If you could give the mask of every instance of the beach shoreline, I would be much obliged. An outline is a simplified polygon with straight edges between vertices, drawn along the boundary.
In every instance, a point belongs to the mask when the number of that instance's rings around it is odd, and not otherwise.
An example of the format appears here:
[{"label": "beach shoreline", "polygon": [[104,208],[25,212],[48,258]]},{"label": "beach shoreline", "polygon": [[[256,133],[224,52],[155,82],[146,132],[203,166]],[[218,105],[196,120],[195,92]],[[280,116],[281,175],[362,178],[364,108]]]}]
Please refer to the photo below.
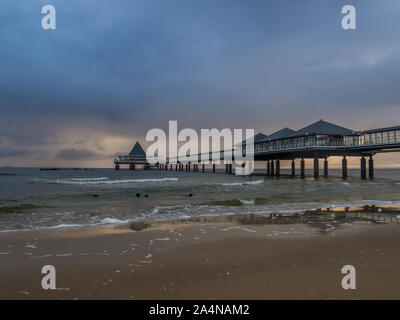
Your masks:
[{"label": "beach shoreline", "polygon": [[[400,226],[395,212],[397,208],[373,207],[373,209],[347,208],[310,212],[306,216],[292,215],[269,216],[253,215],[197,218],[186,221],[171,221],[152,223],[58,229],[50,229],[0,233],[0,299],[398,299],[400,292],[398,288],[400,261],[397,244],[400,239]],[[357,290],[344,290],[341,286],[341,268],[345,265],[354,265],[357,273]],[[44,290],[41,286],[42,275],[41,268],[45,265],[52,265],[56,268],[57,290]],[[391,222],[377,219],[384,216],[394,217]]]}]

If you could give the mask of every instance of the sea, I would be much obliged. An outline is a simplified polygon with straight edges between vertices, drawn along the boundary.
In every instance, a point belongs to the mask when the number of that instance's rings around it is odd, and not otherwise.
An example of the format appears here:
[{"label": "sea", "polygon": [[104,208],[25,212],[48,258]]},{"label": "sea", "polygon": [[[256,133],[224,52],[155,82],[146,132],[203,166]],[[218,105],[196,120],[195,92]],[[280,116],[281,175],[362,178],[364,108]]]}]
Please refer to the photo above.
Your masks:
[{"label": "sea", "polygon": [[[242,214],[266,214],[295,213],[313,209],[352,206],[391,204],[400,204],[400,169],[375,169],[375,179],[360,180],[360,171],[349,169],[349,178],[345,180],[341,179],[341,170],[330,169],[330,178],[315,179],[311,177],[304,179],[289,177],[289,170],[281,170],[282,177],[274,178],[263,176],[264,170],[256,170],[254,175],[248,177],[225,174],[224,169],[213,173],[208,169],[206,173],[198,172],[165,171],[97,169],[67,170],[40,170],[40,168],[0,168],[0,232],[24,230],[122,224],[137,221],[162,221],[197,217]],[[312,177],[312,169],[305,174]]]}]

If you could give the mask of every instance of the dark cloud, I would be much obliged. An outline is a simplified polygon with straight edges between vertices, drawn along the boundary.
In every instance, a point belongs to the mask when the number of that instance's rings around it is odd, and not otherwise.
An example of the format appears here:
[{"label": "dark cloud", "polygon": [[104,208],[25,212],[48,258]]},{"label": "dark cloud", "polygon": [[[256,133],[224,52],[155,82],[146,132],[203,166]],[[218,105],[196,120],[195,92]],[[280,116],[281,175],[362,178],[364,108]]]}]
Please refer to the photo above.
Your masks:
[{"label": "dark cloud", "polygon": [[101,158],[102,156],[96,153],[86,149],[76,149],[73,148],[69,149],[64,149],[59,152],[56,156],[56,158],[64,160],[83,160]]},{"label": "dark cloud", "polygon": [[26,156],[32,154],[33,152],[29,150],[25,149],[7,148],[0,148],[0,158],[5,158],[19,156]]},{"label": "dark cloud", "polygon": [[400,1],[352,0],[357,12],[357,31],[345,31],[340,27],[342,1],[255,0],[250,2],[243,0],[191,0],[121,0],[114,2],[107,0],[52,0],[57,12],[57,31],[42,31],[40,9],[47,1],[2,0],[0,4],[0,138],[22,148],[51,147],[50,141],[56,141],[68,148],[81,139],[61,141],[58,133],[83,127],[105,136],[143,137],[148,129],[157,127],[166,129],[169,120],[178,120],[181,127],[204,128],[251,128],[268,133],[285,126],[297,129],[321,118],[355,129],[394,125],[400,117],[400,92],[397,88],[400,78],[399,42],[400,30]]}]

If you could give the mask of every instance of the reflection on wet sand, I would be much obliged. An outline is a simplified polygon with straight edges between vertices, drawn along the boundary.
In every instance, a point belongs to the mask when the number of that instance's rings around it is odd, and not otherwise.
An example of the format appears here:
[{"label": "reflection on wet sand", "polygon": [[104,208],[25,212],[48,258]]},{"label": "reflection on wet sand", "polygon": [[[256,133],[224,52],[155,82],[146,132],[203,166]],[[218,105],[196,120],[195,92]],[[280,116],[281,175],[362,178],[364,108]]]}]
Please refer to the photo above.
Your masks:
[{"label": "reflection on wet sand", "polygon": [[[386,223],[400,223],[400,206],[392,205],[384,205],[380,206],[372,205],[366,205],[364,206],[327,208],[306,211],[297,213],[280,214],[238,214],[214,216],[200,216],[184,219],[169,220],[164,222],[151,223],[139,222],[133,222],[119,226],[117,228],[128,228],[132,230],[139,231],[151,227],[159,226],[165,224],[180,224],[203,223],[232,223],[240,225],[260,225],[283,224],[308,224],[313,227],[327,231],[331,229],[339,228],[344,224],[350,224],[354,222],[366,222],[379,224]],[[331,228],[327,228],[327,224],[331,224]]]}]

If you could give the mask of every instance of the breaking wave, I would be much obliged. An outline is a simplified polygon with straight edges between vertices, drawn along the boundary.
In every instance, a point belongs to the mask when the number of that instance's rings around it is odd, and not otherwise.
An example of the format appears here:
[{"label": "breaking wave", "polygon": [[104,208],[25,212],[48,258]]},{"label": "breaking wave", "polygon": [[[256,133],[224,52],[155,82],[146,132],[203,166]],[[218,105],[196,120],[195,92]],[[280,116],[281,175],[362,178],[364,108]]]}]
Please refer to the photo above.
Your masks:
[{"label": "breaking wave", "polygon": [[101,178],[82,178],[78,179],[72,178],[65,179],[47,180],[47,182],[52,183],[60,184],[77,185],[92,185],[113,184],[136,183],[156,182],[177,181],[180,179],[176,178],[171,178],[149,179],[133,179],[113,180],[109,180],[109,178],[103,177]]},{"label": "breaking wave", "polygon": [[259,180],[243,182],[239,182],[225,183],[217,183],[218,185],[229,186],[235,186],[250,185],[254,185],[263,184],[264,182],[264,180],[262,179]]},{"label": "breaking wave", "polygon": [[245,200],[239,199],[240,202],[244,205],[255,205],[255,200]]},{"label": "breaking wave", "polygon": [[129,222],[129,220],[122,220],[114,218],[113,218],[107,217],[109,218],[105,218],[100,221],[100,224],[120,224]]}]

